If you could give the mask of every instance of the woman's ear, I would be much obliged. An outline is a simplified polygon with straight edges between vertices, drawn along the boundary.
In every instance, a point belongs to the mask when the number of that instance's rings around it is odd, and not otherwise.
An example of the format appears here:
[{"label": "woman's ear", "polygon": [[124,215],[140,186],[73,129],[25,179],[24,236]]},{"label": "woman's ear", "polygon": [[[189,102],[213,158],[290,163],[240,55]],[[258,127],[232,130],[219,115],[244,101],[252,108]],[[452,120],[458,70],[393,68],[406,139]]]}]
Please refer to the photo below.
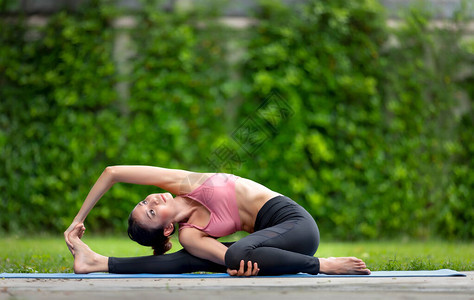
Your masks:
[{"label": "woman's ear", "polygon": [[173,223],[169,223],[168,225],[163,228],[164,232],[164,236],[169,236],[173,233],[174,229],[174,225]]}]

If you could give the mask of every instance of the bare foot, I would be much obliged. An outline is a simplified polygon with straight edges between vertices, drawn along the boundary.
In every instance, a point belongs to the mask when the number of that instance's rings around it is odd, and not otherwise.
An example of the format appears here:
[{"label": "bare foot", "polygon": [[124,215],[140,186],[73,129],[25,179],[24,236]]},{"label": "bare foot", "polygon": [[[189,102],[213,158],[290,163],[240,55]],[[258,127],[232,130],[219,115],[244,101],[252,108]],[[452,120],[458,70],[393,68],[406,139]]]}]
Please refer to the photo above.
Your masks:
[{"label": "bare foot", "polygon": [[370,270],[368,269],[363,261],[355,257],[331,257],[329,258],[319,258],[320,264],[320,273],[328,274],[333,275],[370,275]]},{"label": "bare foot", "polygon": [[108,258],[104,256],[98,254],[92,251],[80,238],[83,233],[83,225],[79,224],[69,233],[68,237],[74,248],[74,272],[77,274],[81,274],[95,272],[108,272]]}]

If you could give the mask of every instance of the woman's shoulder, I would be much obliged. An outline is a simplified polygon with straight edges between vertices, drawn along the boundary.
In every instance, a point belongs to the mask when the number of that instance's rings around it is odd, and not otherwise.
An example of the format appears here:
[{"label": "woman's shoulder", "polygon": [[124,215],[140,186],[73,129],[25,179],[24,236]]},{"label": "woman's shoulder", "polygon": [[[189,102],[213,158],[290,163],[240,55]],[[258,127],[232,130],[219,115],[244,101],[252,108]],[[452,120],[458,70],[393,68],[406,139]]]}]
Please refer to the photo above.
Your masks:
[{"label": "woman's shoulder", "polygon": [[181,195],[190,193],[199,187],[204,183],[211,177],[217,174],[218,173],[206,173],[194,172],[190,172],[185,176],[183,177],[180,183],[179,189],[180,193],[179,194]]}]

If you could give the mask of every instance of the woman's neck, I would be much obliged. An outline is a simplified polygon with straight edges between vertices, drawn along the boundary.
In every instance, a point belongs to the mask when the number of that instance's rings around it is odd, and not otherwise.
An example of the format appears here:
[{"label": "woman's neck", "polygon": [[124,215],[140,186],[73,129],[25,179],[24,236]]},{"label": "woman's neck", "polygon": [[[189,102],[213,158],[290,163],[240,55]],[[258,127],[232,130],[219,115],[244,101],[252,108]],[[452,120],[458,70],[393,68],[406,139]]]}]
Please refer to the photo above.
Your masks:
[{"label": "woman's neck", "polygon": [[173,223],[180,223],[185,222],[196,212],[197,208],[197,207],[194,202],[196,202],[184,197],[179,196],[175,196],[175,211],[176,213],[173,219]]}]

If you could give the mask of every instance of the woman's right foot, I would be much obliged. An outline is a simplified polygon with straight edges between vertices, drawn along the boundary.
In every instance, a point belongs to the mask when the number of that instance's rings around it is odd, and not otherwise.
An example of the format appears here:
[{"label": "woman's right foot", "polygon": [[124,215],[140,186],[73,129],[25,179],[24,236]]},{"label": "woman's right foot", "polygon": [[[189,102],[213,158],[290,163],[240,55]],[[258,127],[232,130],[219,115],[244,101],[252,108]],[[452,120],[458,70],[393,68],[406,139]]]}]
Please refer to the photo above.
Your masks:
[{"label": "woman's right foot", "polygon": [[73,245],[74,249],[74,272],[77,274],[81,274],[95,272],[108,272],[108,258],[104,256],[98,254],[94,252],[80,239],[81,233],[83,233],[82,225],[78,225],[70,232],[68,237]]},{"label": "woman's right foot", "polygon": [[370,275],[370,270],[368,269],[363,261],[355,257],[331,257],[329,258],[319,258],[320,264],[320,273],[332,275]]}]

